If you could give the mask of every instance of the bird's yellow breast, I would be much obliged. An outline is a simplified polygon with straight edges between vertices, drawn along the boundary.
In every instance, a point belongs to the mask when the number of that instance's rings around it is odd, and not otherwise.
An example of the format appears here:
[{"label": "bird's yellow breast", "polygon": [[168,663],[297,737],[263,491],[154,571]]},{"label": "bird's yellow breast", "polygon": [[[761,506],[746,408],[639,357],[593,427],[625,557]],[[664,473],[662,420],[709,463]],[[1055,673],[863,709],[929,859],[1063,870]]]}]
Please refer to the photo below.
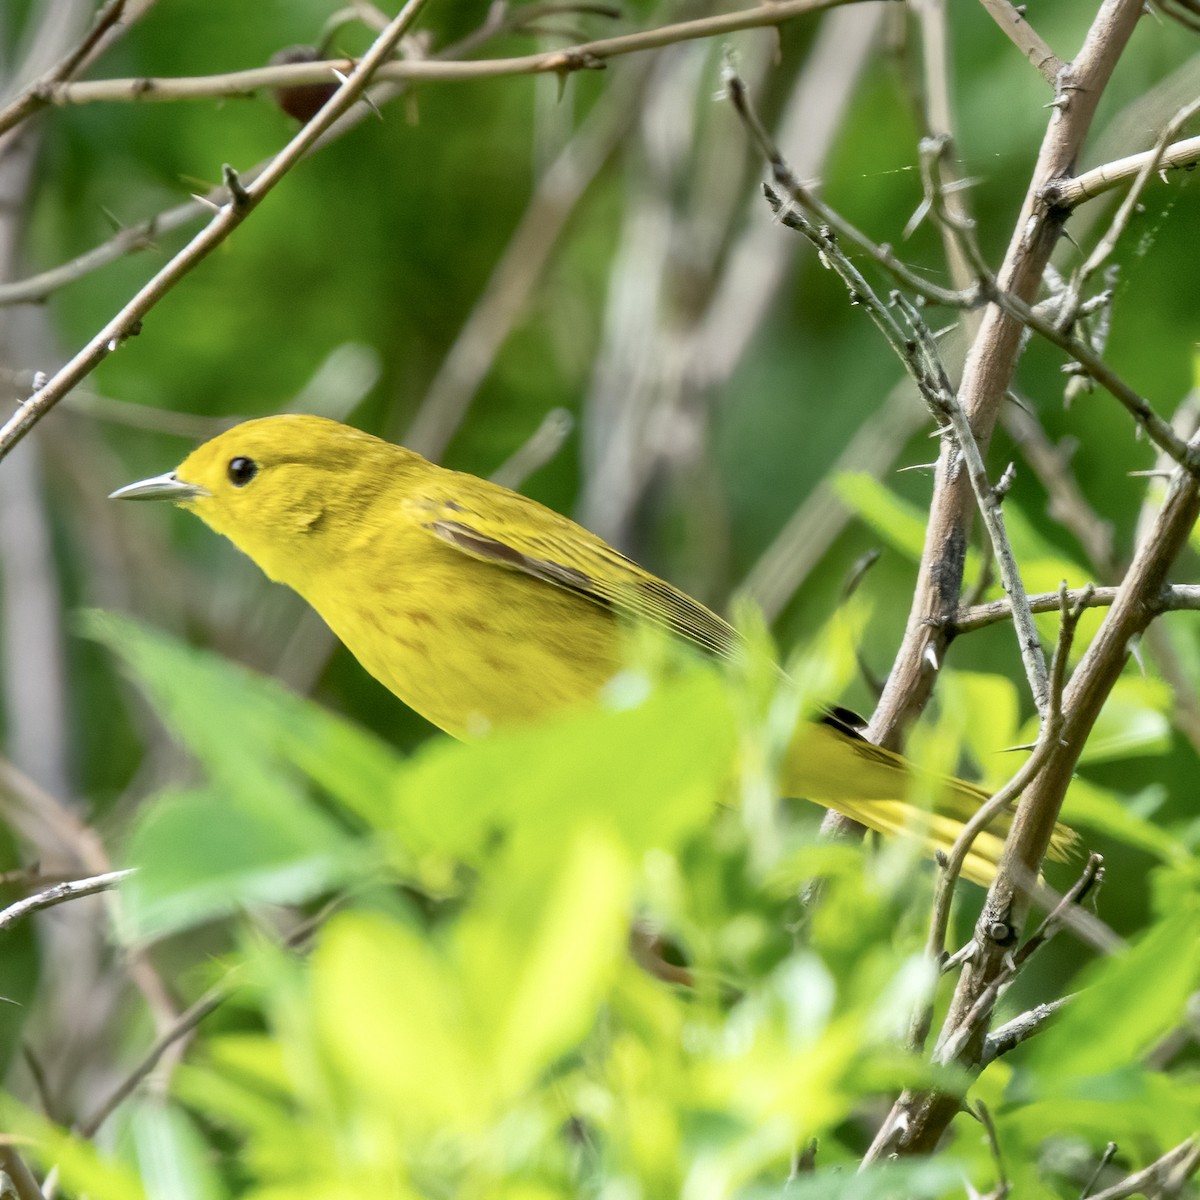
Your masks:
[{"label": "bird's yellow breast", "polygon": [[343,548],[338,561],[315,579],[289,582],[301,592],[366,669],[414,710],[447,732],[459,737],[476,735],[494,727],[526,723],[593,701],[618,668],[620,631],[613,614],[569,592],[510,569],[469,558],[418,527],[400,521]]}]

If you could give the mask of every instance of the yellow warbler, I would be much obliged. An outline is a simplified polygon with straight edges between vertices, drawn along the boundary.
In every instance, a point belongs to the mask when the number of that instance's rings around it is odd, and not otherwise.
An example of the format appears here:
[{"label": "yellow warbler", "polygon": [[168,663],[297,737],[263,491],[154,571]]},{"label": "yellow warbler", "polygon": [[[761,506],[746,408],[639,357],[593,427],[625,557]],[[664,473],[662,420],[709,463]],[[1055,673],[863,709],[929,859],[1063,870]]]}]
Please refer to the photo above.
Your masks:
[{"label": "yellow warbler", "polygon": [[[497,484],[436,466],[415,453],[330,420],[288,414],[245,422],[200,446],[173,472],[120,488],[112,498],[171,500],[194,512],[253,559],[270,578],[294,588],[315,608],[368,672],[429,721],[459,738],[479,729],[525,723],[594,700],[620,667],[621,617],[647,622],[711,654],[727,655],[738,645],[735,631],[712,611],[651,574],[569,519]],[[931,849],[948,847],[988,793],[959,779],[940,780],[936,812],[924,813],[905,801],[912,767],[904,758],[867,742],[833,715],[799,728],[786,756],[783,778],[787,794],[817,801],[883,833],[917,830]],[[991,880],[1002,844],[1003,819],[978,838],[963,873],[978,882]],[[1062,858],[1074,835],[1060,827],[1052,852]]]}]

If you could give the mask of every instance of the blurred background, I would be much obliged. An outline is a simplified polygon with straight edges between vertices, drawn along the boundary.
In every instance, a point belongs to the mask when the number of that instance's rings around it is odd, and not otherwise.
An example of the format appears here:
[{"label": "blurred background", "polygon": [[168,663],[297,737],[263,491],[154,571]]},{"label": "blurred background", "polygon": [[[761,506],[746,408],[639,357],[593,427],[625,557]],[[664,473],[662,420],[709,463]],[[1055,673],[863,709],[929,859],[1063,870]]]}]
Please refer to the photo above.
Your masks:
[{"label": "blurred background", "polygon": [[[114,854],[141,800],[187,768],[170,737],[103,648],[75,634],[79,609],[122,611],[275,677],[407,749],[433,732],[355,665],[306,607],[191,517],[157,507],[109,504],[114,487],[173,468],[193,445],[239,419],[292,410],[332,415],[466,471],[494,477],[583,522],[648,567],[721,610],[741,591],[762,604],[784,653],[826,623],[865,554],[880,552],[857,591],[870,604],[859,679],[839,701],[868,713],[905,626],[931,475],[930,421],[877,332],[799,237],[775,223],[758,189],[764,173],[721,90],[721,55],[731,51],[795,171],[852,220],[940,282],[948,280],[939,232],[914,218],[922,200],[917,144],[929,130],[930,89],[946,84],[968,200],[986,255],[999,264],[1046,124],[1050,90],[978,4],[947,5],[944,75],[924,4],[859,3],[766,28],[610,59],[602,70],[411,86],[293,171],[250,220],[155,308],[143,326],[0,465],[0,733],[10,765],[93,827]],[[0,348],[5,412],[84,343],[205,218],[199,205],[154,224],[220,183],[223,162],[247,172],[292,136],[296,122],[267,94],[218,99],[53,106],[8,136],[0,166]],[[1020,367],[1017,395],[989,457],[994,477],[1013,459],[1018,479],[1005,504],[1030,591],[1114,579],[1157,482],[1129,474],[1156,464],[1116,403],[1100,392],[1068,396],[1059,353],[1034,344]],[[1195,384],[1200,289],[1195,284],[1200,185],[1190,173],[1152,182],[1117,252],[1109,362],[1167,417],[1184,410]],[[357,54],[372,38],[368,5],[341,11],[332,0],[145,0],[89,77],[197,76],[257,66],[295,44]],[[1178,614],[1146,649],[1137,735],[1084,773],[1166,821],[1195,823],[1200,643],[1194,614]],[[629,0],[610,13],[593,6],[430,4],[407,50],[435,52],[500,22],[475,55],[521,55],[730,9],[726,4]],[[1164,121],[1200,88],[1200,38],[1157,12],[1144,17],[1099,110],[1084,167],[1151,147]],[[74,45],[95,11],[83,0],[8,0],[0,9],[0,71],[10,92]],[[1001,624],[954,643],[952,667],[1022,679],[1010,628]],[[1029,4],[1040,34],[1069,58],[1093,13],[1075,0]],[[1112,213],[1112,192],[1074,216],[1057,263],[1069,271]],[[13,941],[13,995],[31,994],[41,950],[24,933]],[[1133,885],[1104,914],[1122,934],[1143,922],[1148,898]],[[103,994],[80,956],[69,971],[104,1026]],[[84,255],[123,236],[131,246],[94,270]],[[933,328],[954,325],[958,314],[930,312]],[[1136,868],[1141,850],[1111,848]],[[1174,576],[1195,579],[1195,555]]]}]

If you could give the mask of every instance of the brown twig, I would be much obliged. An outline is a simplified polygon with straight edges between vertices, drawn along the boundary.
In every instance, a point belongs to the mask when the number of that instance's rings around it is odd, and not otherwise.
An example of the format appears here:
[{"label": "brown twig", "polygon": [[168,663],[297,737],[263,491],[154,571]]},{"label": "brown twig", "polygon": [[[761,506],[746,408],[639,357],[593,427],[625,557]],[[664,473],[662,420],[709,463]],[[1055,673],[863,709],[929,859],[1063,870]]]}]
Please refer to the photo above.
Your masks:
[{"label": "brown twig", "polygon": [[426,0],[409,0],[322,109],[292,139],[248,186],[227,170],[228,183],[236,184],[235,193],[200,232],[178,253],[56,374],[20,407],[0,431],[0,460],[62,397],[126,339],[140,331],[142,318],[186,275],[226,239],[315,144],[318,138],[358,101],[376,71],[391,55],[396,45],[419,14]]},{"label": "brown twig", "polygon": [[13,1141],[6,1135],[0,1135],[0,1170],[10,1181],[17,1200],[45,1200],[43,1193],[35,1178],[18,1153]]},{"label": "brown twig", "polygon": [[[834,7],[849,0],[778,0],[738,11],[685,21],[629,34],[582,43],[567,48],[518,57],[472,61],[446,61],[436,58],[389,61],[374,76],[381,82],[445,82],[549,73],[560,74],[603,67],[610,58],[656,49],[690,40],[719,37],[743,30],[775,26],[793,18]],[[59,85],[50,89],[48,97],[52,103],[77,105],[102,101],[156,101],[243,96],[262,89],[328,82],[333,71],[348,72],[355,66],[352,60],[340,59],[308,63],[287,64],[208,76],[185,78],[129,78]]]},{"label": "brown twig", "polygon": [[[1107,655],[1101,684],[1094,670],[1082,679],[1079,668],[1063,699],[1063,737],[1072,744],[1053,752],[1019,804],[1001,865],[976,933],[976,951],[959,980],[945,1030],[956,1031],[1001,975],[1011,937],[998,941],[988,931],[1002,928],[1018,934],[1024,918],[1024,896],[1018,890],[1018,875],[1035,877],[1049,840],[1074,761],[1115,675],[1111,655],[1123,662],[1133,614],[1119,597],[1104,625],[1124,634],[1118,647],[1100,634],[1087,655]],[[1047,131],[1005,259],[996,277],[996,290],[1028,306],[1035,298],[1047,263],[1061,233],[1067,212],[1046,204],[1042,192],[1051,181],[1068,176],[1082,146],[1099,101],[1141,13],[1140,0],[1103,0],[1077,57],[1062,71]],[[939,464],[919,579],[905,637],[868,734],[874,740],[894,746],[907,723],[925,704],[935,680],[928,664],[939,660],[947,645],[945,623],[957,609],[974,497],[966,482],[954,474],[954,452],[944,445]],[[1023,327],[1007,308],[991,303],[985,310],[965,364],[959,399],[985,454],[1021,350]],[[918,1153],[931,1150],[960,1106],[957,1094],[905,1092],[901,1095],[868,1154],[868,1162],[885,1152]],[[1171,505],[1154,570],[1131,571],[1128,593],[1141,599],[1160,593],[1167,567],[1187,535],[1178,531],[1195,491],[1195,482],[1179,484],[1177,504]],[[978,1063],[985,1031],[981,1022],[972,1025],[960,1058],[968,1064]],[[1091,702],[1080,704],[1080,694],[1087,683],[1096,689]]]},{"label": "brown twig", "polygon": [[172,1024],[163,1031],[139,1061],[120,1081],[87,1119],[77,1123],[76,1131],[81,1138],[91,1139],[122,1102],[132,1094],[143,1080],[149,1076],[162,1058],[178,1041],[188,1035],[227,998],[229,991],[228,984],[222,983],[207,992],[180,1014]]},{"label": "brown twig", "polygon": [[1056,87],[1059,73],[1062,69],[1063,63],[1029,23],[1024,5],[1018,8],[1008,0],[981,0],[982,6],[1011,41],[1018,47],[1051,87]]}]

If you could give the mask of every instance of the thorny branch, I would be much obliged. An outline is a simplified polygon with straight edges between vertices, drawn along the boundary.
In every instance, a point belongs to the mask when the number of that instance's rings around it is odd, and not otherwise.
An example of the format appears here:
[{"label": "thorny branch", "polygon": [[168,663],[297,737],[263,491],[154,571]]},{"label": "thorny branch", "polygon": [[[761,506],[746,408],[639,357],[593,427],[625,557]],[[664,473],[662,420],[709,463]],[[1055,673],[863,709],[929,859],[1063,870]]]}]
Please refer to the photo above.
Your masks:
[{"label": "thorny branch", "polygon": [[[1126,406],[1156,445],[1180,465],[1166,503],[1062,701],[1061,728],[1019,805],[1000,868],[940,1039],[939,1059],[978,1067],[995,998],[1011,972],[1011,946],[1019,937],[1028,903],[1021,884],[1036,879],[1076,757],[1126,657],[1129,638],[1145,627],[1160,608],[1167,569],[1185,542],[1200,505],[1200,440],[1185,441],[1083,342],[1032,306],[1069,210],[1052,199],[1055,187],[1069,178],[1098,101],[1141,12],[1138,0],[1104,0],[1077,58],[1058,73],[1050,123],[1005,262],[994,277],[978,253],[971,226],[944,209],[935,214],[953,234],[976,275],[975,285],[963,293],[927,285],[885,248],[838,219],[830,207],[797,184],[756,121],[746,120],[780,185],[795,202],[791,208],[771,197],[784,223],[803,229],[813,221],[792,219],[800,209],[867,253],[899,282],[929,300],[968,309],[983,304],[983,316],[967,359],[959,398],[969,427],[983,454],[1008,389],[1027,327],[1061,347]],[[905,639],[868,735],[892,745],[905,722],[925,703],[954,624],[973,503],[957,465],[959,439],[944,439],[920,579]],[[868,1155],[868,1160],[886,1152],[912,1153],[931,1150],[960,1105],[955,1095],[906,1092],[901,1096]],[[894,346],[894,330],[877,320]]]},{"label": "thorny branch", "polygon": [[[437,58],[415,58],[385,63],[374,75],[381,82],[443,82],[537,74],[565,74],[581,70],[602,69],[609,58],[656,49],[686,41],[724,36],[742,30],[776,26],[792,18],[834,7],[848,0],[781,0],[748,8],[526,56],[470,61],[448,61]],[[293,63],[202,77],[166,79],[132,78],[65,84],[47,89],[47,98],[55,104],[83,104],[101,101],[159,101],[248,95],[261,89],[328,83],[334,71],[345,73],[355,66],[352,60],[340,59],[306,63]]]},{"label": "thorny branch", "polygon": [[359,100],[380,65],[386,61],[424,6],[425,0],[409,0],[321,110],[287,143],[250,185],[242,185],[230,168],[226,169],[227,185],[234,184],[229,201],[221,206],[208,225],[179,252],[60,370],[37,390],[0,429],[0,460],[62,397],[126,339],[140,332],[142,319],[167,292],[230,235],[335,122]]}]

